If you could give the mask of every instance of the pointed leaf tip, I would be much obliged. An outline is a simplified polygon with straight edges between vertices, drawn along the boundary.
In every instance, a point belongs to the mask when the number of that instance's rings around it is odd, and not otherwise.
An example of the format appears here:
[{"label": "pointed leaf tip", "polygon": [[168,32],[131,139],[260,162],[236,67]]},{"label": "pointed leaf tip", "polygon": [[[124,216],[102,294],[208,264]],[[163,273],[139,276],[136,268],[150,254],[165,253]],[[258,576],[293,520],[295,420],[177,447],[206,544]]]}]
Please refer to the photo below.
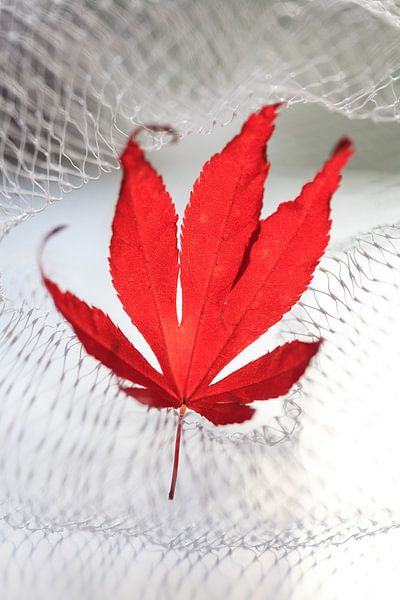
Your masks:
[{"label": "pointed leaf tip", "polygon": [[120,156],[120,161],[125,169],[132,169],[137,167],[140,161],[144,159],[144,152],[138,144],[133,137],[130,137],[123,151]]},{"label": "pointed leaf tip", "polygon": [[[303,374],[307,368],[311,360],[319,350],[321,341],[307,343],[296,340],[278,347],[274,350],[240,368],[221,380],[198,391],[196,395],[204,405],[208,398],[211,407],[214,401],[213,396],[219,396],[223,394],[230,394],[242,403],[250,403],[256,400],[267,400],[281,396],[286,395]],[[194,398],[192,404],[195,409],[197,400]]]},{"label": "pointed leaf tip", "polygon": [[272,117],[274,118],[276,117],[278,113],[280,108],[284,105],[284,102],[278,102],[276,103],[271,105],[267,105],[261,108],[258,114],[259,114],[269,119]]},{"label": "pointed leaf tip", "polygon": [[330,159],[326,164],[326,171],[334,172],[339,171],[346,165],[348,161],[354,153],[355,149],[353,144],[349,137],[342,137],[338,142],[334,148],[331,154]]},{"label": "pointed leaf tip", "polygon": [[46,234],[39,246],[38,253],[38,261],[40,273],[43,279],[45,278],[42,263],[43,253],[48,241],[54,236],[69,226],[64,224],[55,227]]},{"label": "pointed leaf tip", "polygon": [[337,143],[333,150],[332,149],[331,158],[340,152],[345,151],[351,153],[349,154],[353,154],[355,150],[354,147],[352,140],[346,136],[343,136]]}]

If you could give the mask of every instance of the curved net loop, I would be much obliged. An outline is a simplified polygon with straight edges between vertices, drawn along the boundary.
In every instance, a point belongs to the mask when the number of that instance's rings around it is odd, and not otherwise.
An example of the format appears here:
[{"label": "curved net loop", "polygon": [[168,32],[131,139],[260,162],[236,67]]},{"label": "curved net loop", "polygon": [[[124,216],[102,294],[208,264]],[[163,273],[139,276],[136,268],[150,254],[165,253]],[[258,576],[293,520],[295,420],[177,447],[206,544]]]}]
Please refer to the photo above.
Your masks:
[{"label": "curved net loop", "polygon": [[[254,546],[271,543],[275,548],[291,545],[301,538],[303,544],[316,544],[325,539],[343,537],[366,521],[387,527],[397,522],[396,498],[399,482],[381,470],[381,463],[397,450],[397,368],[400,352],[397,341],[400,330],[400,231],[398,226],[376,227],[372,232],[357,239],[349,250],[332,253],[323,258],[313,283],[296,308],[282,321],[282,339],[321,337],[325,340],[317,360],[307,372],[300,389],[295,390],[284,403],[277,401],[278,413],[265,416],[265,424],[246,433],[236,426],[226,432],[206,425],[193,415],[186,421],[179,492],[172,506],[166,500],[176,419],[174,411],[149,410],[128,401],[119,391],[116,379],[89,357],[51,306],[36,295],[37,283],[26,278],[20,293],[5,273],[5,288],[14,290],[14,300],[4,302],[1,331],[3,356],[1,444],[3,449],[0,466],[1,490],[12,490],[12,495],[2,499],[6,521],[16,527],[28,526],[32,529],[82,528],[135,534],[143,532],[155,543],[170,545],[172,539],[198,545],[202,535],[207,546],[209,531],[219,532],[217,538],[233,545],[251,529]],[[391,350],[377,357],[376,345]],[[374,430],[374,445],[366,445],[366,440]],[[170,520],[170,514],[179,514],[179,520]],[[353,468],[358,476],[349,481]]]}]

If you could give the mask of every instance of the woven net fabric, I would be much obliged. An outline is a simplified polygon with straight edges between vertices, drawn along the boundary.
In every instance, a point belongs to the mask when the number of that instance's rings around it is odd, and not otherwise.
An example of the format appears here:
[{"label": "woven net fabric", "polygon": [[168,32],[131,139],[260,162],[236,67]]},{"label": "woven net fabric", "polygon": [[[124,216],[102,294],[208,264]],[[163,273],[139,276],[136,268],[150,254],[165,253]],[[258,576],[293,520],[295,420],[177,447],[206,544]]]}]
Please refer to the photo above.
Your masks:
[{"label": "woven net fabric", "polygon": [[[1,224],[3,229],[44,207],[47,203],[91,178],[118,166],[116,158],[125,138],[137,124],[167,123],[182,135],[199,130],[210,131],[216,123],[225,123],[238,113],[243,116],[262,102],[284,98],[290,102],[315,102],[350,116],[396,122],[399,117],[399,46],[398,41],[399,11],[397,4],[391,1],[302,0],[235,2],[194,1],[156,2],[148,0],[88,0],[84,2],[49,0],[3,0],[0,5],[1,81],[1,106],[2,138],[0,152],[2,181]],[[158,146],[168,135],[148,136],[147,146]]]},{"label": "woven net fabric", "polygon": [[[365,0],[250,2],[112,0],[77,2],[58,0],[0,0],[0,135],[1,306],[0,327],[0,593],[6,600],[47,599],[73,600],[202,598],[325,600],[394,597],[399,580],[396,558],[400,546],[399,407],[398,367],[400,360],[400,111],[400,9],[397,2]],[[107,265],[110,225],[119,183],[118,155],[129,133],[142,126],[141,142],[166,181],[180,213],[202,163],[238,130],[245,116],[268,101],[286,100],[270,150],[272,167],[267,187],[266,212],[293,195],[314,173],[340,135],[353,137],[357,150],[334,201],[332,242],[307,293],[275,329],[241,357],[243,363],[281,340],[324,338],[322,349],[305,376],[288,396],[259,406],[254,423],[217,429],[193,414],[185,420],[179,481],[175,501],[166,501],[177,415],[172,411],[146,410],[120,394],[116,377],[86,354],[43,290],[37,269],[36,252],[43,235],[54,225],[66,222],[71,226],[54,241],[45,256],[46,267],[60,285],[105,308],[132,340],[136,337],[112,297]]]}]

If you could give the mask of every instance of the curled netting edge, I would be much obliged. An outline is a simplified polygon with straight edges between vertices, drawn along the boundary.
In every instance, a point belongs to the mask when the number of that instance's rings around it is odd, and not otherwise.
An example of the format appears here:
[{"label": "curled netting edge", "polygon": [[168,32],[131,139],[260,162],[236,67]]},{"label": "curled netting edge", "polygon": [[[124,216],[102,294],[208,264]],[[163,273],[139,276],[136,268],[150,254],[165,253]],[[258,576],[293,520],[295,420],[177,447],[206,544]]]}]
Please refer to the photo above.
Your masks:
[{"label": "curled netting edge", "polygon": [[[400,230],[398,225],[385,226],[380,226],[355,239],[347,250],[336,255],[328,255],[325,261],[338,267],[339,271],[354,272],[347,280],[343,277],[343,292],[356,300],[358,291],[372,294],[376,293],[377,278],[369,274],[363,263],[379,260],[389,272],[393,271],[393,260],[400,260],[400,249],[395,247],[400,238]],[[351,537],[357,538],[364,535],[369,535],[370,531],[382,531],[399,526],[388,512],[387,519],[374,520],[372,517],[363,528],[343,522],[335,528],[331,523],[315,523],[315,531],[311,536],[309,531],[307,536],[299,523],[288,530],[284,528],[276,533],[263,531],[252,538],[254,547],[285,548],[326,543],[339,544]],[[195,421],[186,425],[186,432],[197,433],[219,443],[227,442],[241,445],[245,442],[258,445],[273,445],[287,439],[297,427],[300,414],[299,405],[290,398],[283,401],[283,413],[287,411],[295,413],[291,429],[286,426],[281,429],[281,437],[272,443],[266,436],[267,428],[262,428],[249,434],[228,434],[216,432]],[[122,523],[116,526],[115,519],[111,518],[109,524],[106,520],[93,526],[83,521],[74,524],[53,519],[51,524],[46,525],[46,520],[33,515],[20,521],[17,510],[17,519],[3,511],[3,519],[15,528],[24,527],[34,530],[42,530],[85,529],[95,531],[106,531],[131,535],[141,535],[140,524],[136,527],[124,527]],[[22,324],[25,330],[31,316],[33,327],[28,332],[28,341],[36,346],[40,340],[41,334],[34,331],[35,324],[48,317],[49,311],[38,316],[35,308],[22,303],[22,309],[16,312],[10,304],[4,314],[11,316],[6,326],[2,331],[3,340],[17,341],[19,335],[15,324]],[[162,531],[159,524],[154,527],[154,533],[150,533],[153,527],[148,527],[147,538],[152,543],[177,547],[182,543],[184,547],[188,547],[190,538],[196,533],[196,545],[209,544],[209,532],[202,532],[198,527],[194,529],[187,528],[166,540],[158,532]],[[236,534],[232,530],[227,534],[217,531],[214,523],[213,532],[214,543],[225,545],[240,545],[243,540],[243,532]],[[51,343],[56,346],[64,339],[67,329],[57,316],[55,323],[50,322],[45,326],[52,328]],[[303,318],[307,330],[306,335],[316,336],[315,328],[323,335],[325,329],[314,322],[311,328],[309,322]],[[65,346],[77,349],[77,343],[68,332]],[[319,287],[313,284],[309,291],[309,298],[319,294]],[[300,310],[308,310],[309,302],[302,299],[299,304]],[[319,269],[323,277],[329,274],[329,270],[325,264]],[[78,361],[81,369],[85,361],[80,349]],[[90,368],[97,372],[95,380],[101,371],[100,367]],[[107,376],[106,389],[110,389],[110,376]],[[35,300],[40,307],[40,291]],[[44,345],[43,356],[47,355],[48,346]],[[289,317],[287,333],[292,331]],[[250,540],[246,538],[246,547],[251,547]],[[327,313],[319,307],[320,314]],[[337,302],[343,301],[335,296]],[[337,277],[337,273],[333,273],[333,278]],[[57,333],[60,338],[57,342]]]},{"label": "curled netting edge", "polygon": [[[127,136],[137,127],[153,122],[168,122],[183,136],[196,131],[208,132],[271,101],[286,100],[288,104],[314,103],[352,118],[363,118],[378,121],[399,121],[400,89],[397,65],[400,61],[395,52],[399,15],[392,2],[338,1],[328,8],[325,2],[254,4],[251,10],[240,3],[218,9],[211,4],[184,3],[177,0],[165,7],[151,2],[86,3],[78,4],[41,0],[27,11],[25,0],[4,1],[0,5],[4,26],[4,83],[1,89],[4,137],[2,144],[3,198],[0,211],[0,234],[44,208],[70,190],[78,188],[105,172],[118,168],[118,155]],[[381,67],[373,47],[365,41],[375,39],[386,26],[389,34]],[[170,140],[167,132],[156,134],[149,127],[146,147],[158,148]],[[310,29],[315,20],[316,34],[314,42],[308,42],[303,19]],[[352,24],[352,35],[347,42],[341,34],[346,22]],[[265,41],[265,26],[272,35],[270,46]],[[163,16],[172,28],[171,34],[162,26]],[[228,32],[238,30],[238,34],[230,43]],[[252,69],[252,52],[256,65],[259,58],[261,66]],[[253,23],[254,31],[250,36],[247,19]],[[67,61],[65,47],[71,50]],[[367,58],[372,51],[375,61]],[[178,73],[183,82],[179,87]]]}]

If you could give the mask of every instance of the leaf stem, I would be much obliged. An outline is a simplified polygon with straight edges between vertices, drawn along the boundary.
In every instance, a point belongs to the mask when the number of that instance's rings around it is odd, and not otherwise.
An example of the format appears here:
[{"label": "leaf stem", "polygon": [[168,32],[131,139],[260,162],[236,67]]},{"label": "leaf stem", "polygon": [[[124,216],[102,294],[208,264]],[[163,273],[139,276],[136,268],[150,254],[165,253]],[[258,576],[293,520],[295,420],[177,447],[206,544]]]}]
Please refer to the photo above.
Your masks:
[{"label": "leaf stem", "polygon": [[179,415],[176,433],[174,460],[170,489],[168,499],[173,500],[174,496],[177,478],[179,462],[180,446],[182,430],[182,426],[184,417],[186,410],[186,405],[182,404],[179,410]]}]

